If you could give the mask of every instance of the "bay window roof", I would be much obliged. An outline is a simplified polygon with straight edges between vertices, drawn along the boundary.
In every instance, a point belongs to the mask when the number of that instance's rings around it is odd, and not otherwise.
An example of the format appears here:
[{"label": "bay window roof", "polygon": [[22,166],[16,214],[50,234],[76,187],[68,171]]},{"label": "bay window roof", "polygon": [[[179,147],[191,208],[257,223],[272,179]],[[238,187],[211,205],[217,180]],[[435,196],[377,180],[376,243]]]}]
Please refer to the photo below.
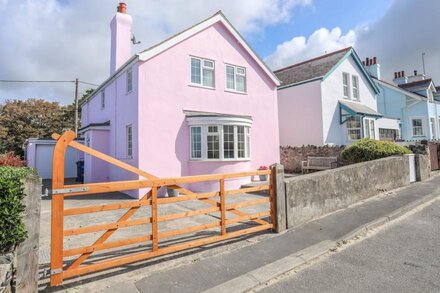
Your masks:
[{"label": "bay window roof", "polygon": [[340,115],[340,124],[341,124],[345,123],[346,119],[343,119],[354,115],[356,115],[374,117],[379,118],[384,116],[375,110],[363,104],[359,103],[343,101],[339,101]]}]

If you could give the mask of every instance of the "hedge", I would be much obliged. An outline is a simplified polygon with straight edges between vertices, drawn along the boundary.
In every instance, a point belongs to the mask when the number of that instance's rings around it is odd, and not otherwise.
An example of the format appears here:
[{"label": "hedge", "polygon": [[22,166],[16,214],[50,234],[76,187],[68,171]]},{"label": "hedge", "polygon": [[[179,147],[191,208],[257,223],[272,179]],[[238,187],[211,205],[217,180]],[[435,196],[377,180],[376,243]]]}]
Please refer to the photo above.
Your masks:
[{"label": "hedge", "polygon": [[22,202],[25,195],[22,184],[22,180],[29,174],[35,174],[35,170],[27,167],[0,167],[0,254],[11,252],[20,243],[26,239],[27,235],[23,221],[23,216],[24,206]]},{"label": "hedge", "polygon": [[380,141],[371,139],[362,139],[345,148],[341,154],[343,159],[351,163],[356,163],[360,162],[373,160],[395,155],[411,154],[412,153],[407,147],[400,146],[393,142]]},{"label": "hedge", "polygon": [[25,166],[25,161],[20,158],[20,157],[15,155],[13,152],[11,152],[4,154],[0,154],[0,167],[3,166],[8,166],[21,167]]}]

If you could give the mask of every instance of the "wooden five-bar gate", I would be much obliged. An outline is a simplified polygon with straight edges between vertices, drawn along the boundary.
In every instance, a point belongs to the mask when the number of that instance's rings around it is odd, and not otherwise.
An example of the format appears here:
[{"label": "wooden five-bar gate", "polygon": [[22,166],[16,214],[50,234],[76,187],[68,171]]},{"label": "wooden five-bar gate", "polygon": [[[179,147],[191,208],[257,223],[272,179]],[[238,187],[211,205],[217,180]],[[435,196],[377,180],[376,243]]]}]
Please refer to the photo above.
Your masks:
[{"label": "wooden five-bar gate", "polygon": [[[274,174],[273,170],[268,170],[226,174],[218,174],[172,178],[158,178],[144,171],[74,141],[75,135],[71,130],[61,135],[55,134],[51,135],[57,142],[54,150],[53,163],[52,204],[51,227],[51,271],[50,282],[52,286],[61,284],[64,279],[111,268],[183,250],[205,245],[259,231],[270,229],[275,229],[275,207]],[[145,178],[141,180],[134,180],[99,183],[64,185],[64,157],[68,147],[71,147]],[[149,188],[148,192],[138,200],[126,202],[64,209],[64,197],[138,189]],[[64,229],[64,223],[71,216],[110,211],[128,209],[116,222],[68,229]],[[201,215],[208,215],[213,213],[220,213],[219,220],[205,224],[166,231],[159,231],[158,223],[172,220]],[[98,261],[87,262],[92,253],[105,250],[127,246],[134,244],[149,244],[148,249]],[[269,175],[269,183],[265,185],[234,190],[225,190],[225,180],[257,175]],[[164,215],[158,213],[160,205],[195,200],[208,204],[208,208]],[[68,249],[64,249],[64,237],[96,232],[105,231],[96,241],[90,245]],[[145,224],[151,225],[151,234],[113,241],[107,241],[118,229]],[[219,181],[219,190],[214,192],[195,193],[178,185],[184,184],[205,182],[208,181]],[[233,204],[226,204],[226,197],[251,192],[265,191],[269,190],[269,196]],[[216,232],[206,237],[194,237],[167,245],[158,242],[159,240],[208,230]],[[158,198],[157,194],[160,187],[165,187],[177,190],[182,196]],[[238,209],[240,208],[263,204],[269,203],[267,210],[249,214]],[[129,219],[142,207],[151,207],[151,216],[144,218]],[[241,225],[233,231],[227,231],[228,224],[251,223],[254,225]],[[79,255],[76,259],[65,261],[66,258]],[[227,212],[236,216],[227,219]]]}]

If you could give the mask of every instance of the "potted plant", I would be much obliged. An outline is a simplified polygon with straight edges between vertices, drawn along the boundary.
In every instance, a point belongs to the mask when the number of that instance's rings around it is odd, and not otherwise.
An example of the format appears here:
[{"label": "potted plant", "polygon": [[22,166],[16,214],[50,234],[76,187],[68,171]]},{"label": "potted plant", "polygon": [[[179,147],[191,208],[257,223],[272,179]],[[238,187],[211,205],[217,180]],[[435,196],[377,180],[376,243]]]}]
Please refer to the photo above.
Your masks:
[{"label": "potted plant", "polygon": [[[260,181],[267,181],[267,179],[268,175],[266,174],[262,175],[259,175]],[[259,171],[267,170],[270,169],[266,166],[263,165],[258,168]]]},{"label": "potted plant", "polygon": [[179,194],[179,192],[175,189],[167,187],[167,191],[168,197],[177,197]]}]

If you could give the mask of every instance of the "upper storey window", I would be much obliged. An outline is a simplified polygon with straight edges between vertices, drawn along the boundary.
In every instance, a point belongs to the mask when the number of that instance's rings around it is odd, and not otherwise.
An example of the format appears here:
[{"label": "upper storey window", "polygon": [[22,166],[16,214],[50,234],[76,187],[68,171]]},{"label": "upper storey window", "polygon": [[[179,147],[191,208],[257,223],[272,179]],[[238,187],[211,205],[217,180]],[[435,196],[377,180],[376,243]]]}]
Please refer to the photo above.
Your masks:
[{"label": "upper storey window", "polygon": [[215,84],[214,75],[214,61],[206,59],[191,57],[191,84],[196,85],[212,88],[214,88]]},{"label": "upper storey window", "polygon": [[227,90],[230,90],[238,92],[245,93],[246,91],[246,70],[244,67],[240,67],[231,65],[226,65],[226,86]]}]

